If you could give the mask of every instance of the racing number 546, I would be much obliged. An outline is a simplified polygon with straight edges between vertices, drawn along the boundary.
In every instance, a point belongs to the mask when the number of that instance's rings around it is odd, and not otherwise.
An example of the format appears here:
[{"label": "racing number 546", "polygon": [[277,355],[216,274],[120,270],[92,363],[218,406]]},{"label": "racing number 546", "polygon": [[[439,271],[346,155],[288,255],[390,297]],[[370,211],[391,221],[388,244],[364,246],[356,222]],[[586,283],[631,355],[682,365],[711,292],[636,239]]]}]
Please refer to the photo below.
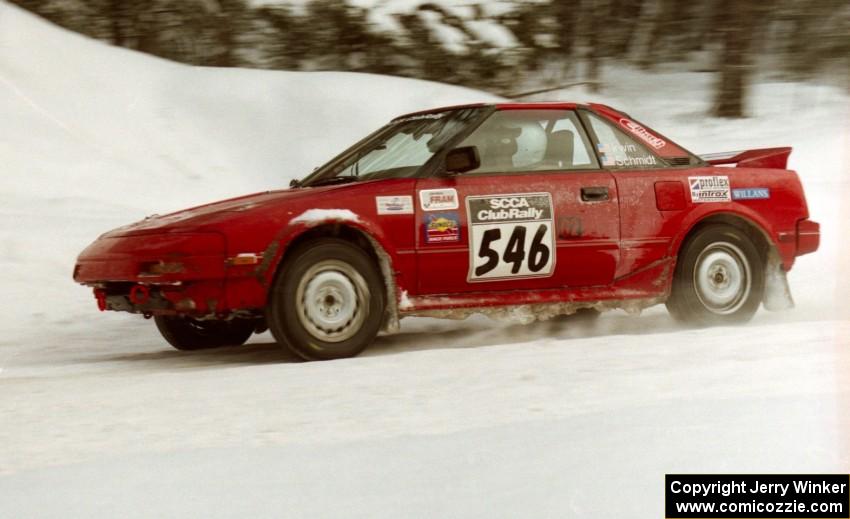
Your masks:
[{"label": "racing number 546", "polygon": [[524,263],[527,263],[527,268],[532,274],[540,272],[549,262],[551,252],[550,247],[543,241],[549,227],[544,223],[538,225],[530,245],[527,251],[525,246],[527,229],[526,225],[518,225],[514,226],[506,245],[501,254],[492,246],[501,239],[501,228],[486,229],[483,233],[477,255],[487,261],[475,268],[475,277],[481,277],[495,269],[499,265],[500,259],[511,266],[510,272],[513,276],[519,273]]}]

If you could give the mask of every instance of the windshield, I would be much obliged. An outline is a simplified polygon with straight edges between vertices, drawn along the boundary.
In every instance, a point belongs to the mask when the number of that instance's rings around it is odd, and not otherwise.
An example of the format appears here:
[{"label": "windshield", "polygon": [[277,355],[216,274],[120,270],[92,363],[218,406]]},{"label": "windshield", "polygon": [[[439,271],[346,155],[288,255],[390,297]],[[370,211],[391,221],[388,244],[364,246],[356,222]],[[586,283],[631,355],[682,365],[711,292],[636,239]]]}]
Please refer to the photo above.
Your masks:
[{"label": "windshield", "polygon": [[425,164],[480,113],[478,107],[416,116],[395,121],[318,170],[304,180],[301,185],[310,186],[364,180],[371,180],[389,178],[402,178],[414,176]]}]

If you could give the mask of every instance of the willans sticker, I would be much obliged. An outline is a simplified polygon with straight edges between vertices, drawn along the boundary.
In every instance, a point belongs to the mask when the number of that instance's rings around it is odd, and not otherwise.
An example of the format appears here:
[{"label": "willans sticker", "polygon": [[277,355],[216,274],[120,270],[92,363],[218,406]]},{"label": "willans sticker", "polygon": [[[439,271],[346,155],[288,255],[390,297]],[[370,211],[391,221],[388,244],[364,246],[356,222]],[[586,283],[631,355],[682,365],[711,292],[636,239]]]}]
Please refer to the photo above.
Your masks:
[{"label": "willans sticker", "polygon": [[423,190],[419,192],[420,203],[423,210],[425,211],[454,210],[459,208],[457,191],[453,188],[447,188],[445,189],[433,189]]},{"label": "willans sticker", "polygon": [[740,188],[732,190],[732,198],[735,200],[747,200],[770,199],[770,188]]},{"label": "willans sticker", "polygon": [[691,197],[692,202],[697,203],[724,202],[731,201],[730,184],[727,176],[701,176],[697,177],[688,177]]},{"label": "willans sticker", "polygon": [[377,211],[378,215],[413,214],[414,211],[413,200],[411,196],[378,196],[376,199]]}]

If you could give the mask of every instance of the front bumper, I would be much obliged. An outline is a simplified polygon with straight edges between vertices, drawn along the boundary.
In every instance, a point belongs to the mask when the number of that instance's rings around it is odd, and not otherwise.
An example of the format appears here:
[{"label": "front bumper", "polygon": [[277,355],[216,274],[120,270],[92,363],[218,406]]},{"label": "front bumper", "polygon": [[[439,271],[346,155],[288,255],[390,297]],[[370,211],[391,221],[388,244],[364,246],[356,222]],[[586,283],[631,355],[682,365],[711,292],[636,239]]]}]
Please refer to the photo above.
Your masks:
[{"label": "front bumper", "polygon": [[216,281],[206,281],[186,284],[160,285],[155,284],[105,283],[93,289],[99,310],[121,311],[149,315],[167,315],[182,314],[198,316],[216,315],[228,312],[223,301],[224,294],[223,283]]},{"label": "front bumper", "polygon": [[[222,234],[208,232],[204,233],[175,233],[101,237],[85,249],[78,257],[73,276],[77,283],[92,285],[108,282],[171,283],[223,278],[225,274],[225,240]],[[158,274],[153,267],[162,264],[181,266]]]},{"label": "front bumper", "polygon": [[84,250],[77,259],[73,275],[74,281],[94,288],[94,294],[100,309],[149,314],[163,314],[184,313],[199,315],[213,314],[221,310],[224,305],[225,252],[226,246],[224,235],[212,232],[199,233],[166,233],[101,237]]}]

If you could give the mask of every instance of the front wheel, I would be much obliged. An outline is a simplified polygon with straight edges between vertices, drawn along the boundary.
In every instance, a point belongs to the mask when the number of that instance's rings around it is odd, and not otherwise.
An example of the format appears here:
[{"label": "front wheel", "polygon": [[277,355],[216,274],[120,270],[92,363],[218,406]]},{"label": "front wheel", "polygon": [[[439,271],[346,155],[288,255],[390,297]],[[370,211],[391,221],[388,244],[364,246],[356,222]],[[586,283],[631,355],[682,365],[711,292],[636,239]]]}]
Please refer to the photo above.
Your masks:
[{"label": "front wheel", "polygon": [[672,316],[680,321],[700,326],[731,324],[747,322],[752,318],[763,298],[764,286],[764,268],[761,256],[749,237],[737,228],[727,225],[708,225],[700,230],[685,243],[679,256],[674,276],[671,296],[665,303]]},{"label": "front wheel", "polygon": [[373,341],[380,328],[385,308],[385,288],[375,263],[365,251],[350,242],[337,239],[325,239],[303,246],[287,259],[274,283],[267,312],[267,322],[275,339],[306,360],[328,360],[355,356]]},{"label": "front wheel", "polygon": [[157,328],[168,343],[178,350],[190,351],[220,347],[241,345],[245,343],[255,331],[257,321],[248,319],[216,320],[200,320],[189,317],[161,315],[154,318]]}]

